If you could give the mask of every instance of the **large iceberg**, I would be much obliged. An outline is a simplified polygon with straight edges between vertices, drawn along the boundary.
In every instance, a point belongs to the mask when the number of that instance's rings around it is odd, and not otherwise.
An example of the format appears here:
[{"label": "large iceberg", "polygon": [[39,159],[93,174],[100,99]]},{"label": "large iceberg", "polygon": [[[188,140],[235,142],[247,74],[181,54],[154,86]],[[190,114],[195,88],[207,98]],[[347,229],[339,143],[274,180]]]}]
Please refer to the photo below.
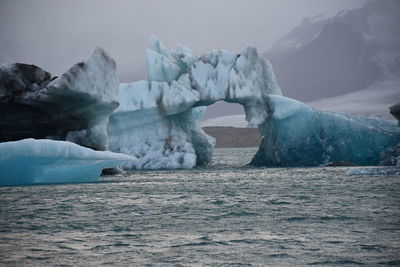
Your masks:
[{"label": "large iceberg", "polygon": [[101,173],[102,169],[117,166],[127,161],[135,161],[135,158],[127,155],[115,153],[107,151],[96,151],[65,141],[23,139],[25,140],[0,143],[0,185],[25,185],[30,184],[55,183],[93,182],[98,180]]},{"label": "large iceberg", "polygon": [[120,105],[110,119],[107,127],[109,139],[109,150],[132,155],[138,158],[136,162],[123,165],[128,169],[160,169],[191,168],[195,166],[208,165],[211,161],[215,139],[205,134],[198,124],[206,106],[221,101],[243,104],[246,114],[246,119],[253,125],[259,125],[265,120],[268,114],[266,107],[266,102],[270,94],[281,95],[281,91],[276,81],[270,64],[251,46],[247,46],[238,54],[225,50],[215,50],[198,57],[189,49],[181,45],[177,46],[176,50],[170,53],[159,40],[152,35],[149,40],[149,48],[146,54],[147,61],[148,80],[135,82],[127,84],[120,84],[118,91],[118,97]]},{"label": "large iceberg", "polygon": [[129,154],[139,158],[135,163],[123,167],[135,169],[186,168],[208,164],[211,160],[213,148],[213,140],[200,129],[198,122],[205,107],[218,101],[224,101],[243,105],[248,123],[259,128],[263,141],[251,164],[258,166],[317,166],[331,162],[347,161],[360,165],[376,165],[379,161],[379,153],[390,147],[399,143],[399,129],[389,122],[330,112],[325,112],[313,109],[298,101],[283,97],[270,63],[261,56],[254,47],[248,45],[238,54],[225,50],[214,50],[198,57],[186,47],[179,45],[176,50],[170,53],[161,42],[153,36],[149,40],[149,48],[146,54],[147,58],[148,80],[120,85],[118,91],[119,107],[110,118],[108,129],[111,151]]},{"label": "large iceberg", "polygon": [[0,142],[20,140],[26,138],[46,138],[72,141],[81,145],[99,150],[105,150],[108,142],[107,138],[106,127],[109,115],[118,107],[117,95],[118,81],[116,73],[116,63],[103,49],[97,48],[88,60],[74,65],[65,73],[59,77],[51,77],[51,74],[33,65],[21,64],[0,64],[0,110],[2,115],[0,119]]},{"label": "large iceberg", "polygon": [[[80,145],[98,150],[108,150],[133,156],[137,159],[123,163],[124,169],[175,169],[206,165],[211,162],[215,139],[207,135],[199,126],[199,121],[207,106],[219,101],[241,104],[244,108],[247,122],[252,126],[257,126],[263,137],[262,145],[250,164],[258,166],[316,166],[330,162],[346,161],[361,165],[376,165],[379,160],[379,153],[399,143],[399,129],[389,122],[363,118],[340,113],[326,112],[313,109],[298,101],[283,97],[270,63],[252,46],[246,45],[239,54],[219,49],[198,56],[189,49],[180,45],[170,53],[156,37],[151,36],[146,54],[147,70],[147,80],[128,83],[118,84],[115,62],[99,47],[88,60],[77,64],[60,77],[52,78],[50,74],[33,65],[17,64],[0,64],[0,110],[4,116],[0,117],[0,142],[30,138],[46,138],[71,141]],[[398,117],[398,108],[392,107],[392,113]]]},{"label": "large iceberg", "polygon": [[379,153],[400,142],[400,129],[393,122],[369,118],[364,118],[347,114],[322,111],[311,108],[303,103],[286,97],[270,95],[267,104],[269,115],[265,122],[258,127],[263,135],[262,143],[250,165],[277,167],[310,166],[317,166],[331,162],[345,161],[352,162],[358,165],[377,165],[379,161]]}]

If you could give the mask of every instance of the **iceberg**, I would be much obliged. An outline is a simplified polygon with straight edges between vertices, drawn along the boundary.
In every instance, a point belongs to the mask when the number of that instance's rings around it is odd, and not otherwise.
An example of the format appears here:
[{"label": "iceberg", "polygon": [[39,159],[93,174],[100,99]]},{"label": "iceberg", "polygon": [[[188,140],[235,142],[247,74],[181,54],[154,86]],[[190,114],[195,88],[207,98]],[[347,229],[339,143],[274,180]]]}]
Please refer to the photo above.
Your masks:
[{"label": "iceberg", "polygon": [[[270,63],[252,46],[246,45],[239,54],[219,48],[198,56],[189,49],[181,45],[171,52],[155,37],[151,36],[146,54],[147,70],[147,80],[118,84],[115,62],[99,47],[88,60],[75,65],[60,77],[53,77],[47,72],[33,65],[17,64],[0,64],[0,87],[0,109],[5,115],[0,118],[0,142],[13,141],[27,138],[64,140],[97,150],[104,150],[131,155],[136,159],[122,163],[124,169],[166,169],[189,168],[206,165],[211,162],[215,139],[207,135],[198,124],[207,106],[219,101],[241,104],[244,108],[249,126],[257,126],[264,139],[250,165],[257,166],[318,166],[333,162],[346,162],[361,165],[378,165],[379,153],[400,143],[400,130],[391,122],[353,116],[349,114],[320,111],[295,100],[283,97]],[[391,113],[398,117],[398,106],[391,107]]]},{"label": "iceberg", "polygon": [[247,45],[240,54],[224,50],[214,50],[198,57],[189,49],[181,45],[170,53],[156,37],[149,37],[149,48],[147,52],[147,62],[148,80],[124,84],[120,84],[118,91],[118,100],[120,105],[110,117],[107,127],[109,150],[135,156],[138,160],[133,163],[123,164],[124,169],[163,169],[190,168],[209,164],[211,160],[215,139],[207,135],[199,125],[199,121],[207,106],[218,101],[223,101],[242,104],[246,112],[246,119],[253,125],[259,125],[265,120],[268,114],[265,104],[270,94],[282,95],[281,91],[275,79],[270,63],[263,58],[254,47]]},{"label": "iceberg", "polygon": [[24,140],[0,143],[0,186],[37,184],[48,183],[63,183],[96,182],[101,174],[102,169],[117,166],[126,161],[135,161],[135,158],[127,155],[115,153],[107,151],[95,151],[70,142],[64,141],[25,139]]},{"label": "iceberg", "polygon": [[307,166],[317,166],[332,162],[346,161],[361,165],[377,165],[379,161],[379,153],[400,143],[400,129],[393,122],[369,118],[364,118],[343,113],[321,111],[310,107],[301,102],[281,96],[270,95],[267,104],[269,115],[265,122],[258,127],[263,136],[263,140],[257,153],[251,162],[252,166],[284,167]]},{"label": "iceberg", "polygon": [[106,150],[108,143],[106,129],[109,115],[118,107],[117,93],[118,85],[118,80],[116,72],[116,63],[103,49],[97,48],[88,60],[74,65],[65,73],[59,77],[51,77],[51,74],[34,65],[20,64],[0,64],[0,110],[2,114],[0,118],[0,142],[13,141],[29,138],[43,139],[68,140],[84,146],[100,150]]}]

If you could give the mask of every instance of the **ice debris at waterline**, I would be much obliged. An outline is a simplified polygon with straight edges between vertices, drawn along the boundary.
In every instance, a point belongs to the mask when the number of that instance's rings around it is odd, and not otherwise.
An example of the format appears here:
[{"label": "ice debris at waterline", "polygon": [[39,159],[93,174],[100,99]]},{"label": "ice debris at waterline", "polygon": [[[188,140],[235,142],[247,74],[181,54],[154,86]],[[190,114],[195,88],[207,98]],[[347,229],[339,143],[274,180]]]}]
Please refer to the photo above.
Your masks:
[{"label": "ice debris at waterline", "polygon": [[33,65],[21,64],[0,64],[0,110],[2,115],[0,119],[0,142],[13,141],[27,138],[64,140],[68,140],[84,146],[93,148],[97,150],[105,150],[108,143],[106,129],[109,116],[118,106],[117,96],[118,80],[116,73],[116,63],[103,49],[97,48],[88,60],[74,65],[69,70],[59,77],[51,77],[51,74]]},{"label": "ice debris at waterline", "polygon": [[0,186],[13,185],[22,185],[48,183],[63,183],[92,182],[97,181],[101,173],[102,169],[117,166],[127,161],[135,161],[135,158],[127,155],[105,151],[96,151],[65,141],[23,139],[25,140],[0,143]]},{"label": "ice debris at waterline", "polygon": [[264,137],[257,153],[253,159],[250,165],[261,166],[283,167],[304,166],[318,166],[330,162],[346,161],[361,165],[377,165],[379,161],[379,153],[400,143],[400,130],[395,123],[378,119],[364,118],[343,113],[327,112],[314,109],[301,102],[285,97],[271,95],[267,104],[270,111],[268,118],[259,128]]},{"label": "ice debris at waterline", "polygon": [[139,159],[134,165],[123,165],[129,169],[161,169],[190,168],[201,165],[208,165],[211,161],[214,143],[213,138],[205,134],[198,124],[206,106],[221,100],[232,103],[242,104],[246,113],[246,119],[253,125],[259,125],[265,120],[268,114],[266,103],[269,95],[274,94],[281,95],[281,91],[276,81],[270,63],[263,58],[254,47],[247,45],[240,54],[224,50],[215,50],[198,57],[189,49],[179,44],[175,51],[169,53],[159,40],[152,35],[149,40],[149,48],[147,52],[147,64],[148,80],[119,85],[118,96],[120,105],[116,111],[110,118],[108,125],[109,145],[110,150],[133,155]]},{"label": "ice debris at waterline", "polygon": [[347,170],[346,170],[345,174],[348,175],[400,175],[400,165],[396,167],[373,167],[355,168],[351,168]]}]

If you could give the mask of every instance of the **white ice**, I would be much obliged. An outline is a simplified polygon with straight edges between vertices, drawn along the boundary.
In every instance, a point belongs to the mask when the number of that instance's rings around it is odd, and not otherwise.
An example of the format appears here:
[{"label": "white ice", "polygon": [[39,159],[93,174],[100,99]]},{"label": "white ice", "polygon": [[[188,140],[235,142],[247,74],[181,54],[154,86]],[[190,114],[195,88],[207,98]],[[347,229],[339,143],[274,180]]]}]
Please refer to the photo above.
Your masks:
[{"label": "white ice", "polygon": [[[101,150],[107,149],[108,142],[106,128],[109,116],[115,109],[118,105],[117,91],[119,82],[116,72],[116,63],[102,48],[97,48],[89,59],[73,66],[65,73],[53,81],[49,83],[48,87],[40,95],[42,102],[47,98],[51,98],[55,96],[60,96],[65,99],[59,105],[63,105],[71,99],[74,101],[80,101],[87,104],[78,109],[86,112],[79,113],[79,116],[85,116],[88,122],[87,129],[80,131],[70,132],[66,138],[69,141]],[[69,107],[65,104],[65,110],[75,116],[74,110],[68,110]]]},{"label": "white ice", "polygon": [[146,52],[147,74],[147,78],[149,81],[170,82],[178,78],[180,71],[180,67],[176,63],[172,61],[167,57],[154,51],[148,48]]},{"label": "white ice", "polygon": [[111,117],[108,124],[109,146],[111,151],[125,153],[137,157],[138,161],[130,165],[125,163],[124,167],[130,169],[189,168],[210,163],[215,140],[204,133],[198,123],[205,109],[204,107],[218,101],[224,101],[242,104],[246,112],[246,119],[253,125],[261,125],[267,117],[268,112],[265,104],[269,95],[274,94],[281,95],[281,91],[275,80],[271,66],[254,47],[246,46],[240,54],[224,50],[214,50],[197,57],[191,50],[179,44],[175,51],[169,53],[163,44],[152,35],[149,40],[149,48],[147,52],[147,59],[148,81],[141,81],[128,84],[121,84],[118,91],[119,107]]}]

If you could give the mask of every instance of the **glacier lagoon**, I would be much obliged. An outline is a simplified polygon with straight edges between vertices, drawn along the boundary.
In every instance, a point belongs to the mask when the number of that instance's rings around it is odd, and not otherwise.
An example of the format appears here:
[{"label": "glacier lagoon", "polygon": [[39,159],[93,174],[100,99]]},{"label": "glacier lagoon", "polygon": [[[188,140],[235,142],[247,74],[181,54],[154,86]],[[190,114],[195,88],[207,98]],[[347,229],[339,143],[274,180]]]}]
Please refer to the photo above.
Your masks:
[{"label": "glacier lagoon", "polygon": [[256,152],[255,149],[215,149],[213,166],[180,170],[138,170],[122,175],[101,177],[98,183],[29,186],[21,187],[0,187],[0,265],[34,265],[38,266],[59,265],[71,266],[94,265],[216,265],[296,266],[303,265],[365,265],[370,266],[399,264],[399,224],[400,212],[398,198],[400,187],[399,175],[345,175],[349,167],[326,168],[252,168],[245,166]]}]

